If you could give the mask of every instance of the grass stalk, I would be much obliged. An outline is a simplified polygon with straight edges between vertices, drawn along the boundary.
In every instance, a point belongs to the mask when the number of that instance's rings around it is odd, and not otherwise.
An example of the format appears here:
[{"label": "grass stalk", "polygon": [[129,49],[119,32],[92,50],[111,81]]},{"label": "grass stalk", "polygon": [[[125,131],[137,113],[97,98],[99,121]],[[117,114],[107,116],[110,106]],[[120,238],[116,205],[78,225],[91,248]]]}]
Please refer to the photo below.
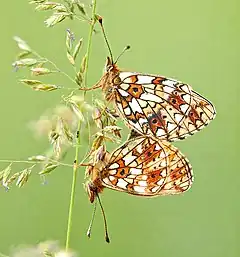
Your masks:
[{"label": "grass stalk", "polygon": [[[73,174],[71,191],[69,207],[68,221],[66,239],[65,249],[68,251],[70,246],[70,244],[72,225],[73,211],[75,198],[76,188],[77,174],[78,170],[79,156],[80,143],[81,143],[80,135],[81,123],[82,121],[79,120],[77,131],[77,137],[75,151],[75,156],[73,168]],[[88,41],[86,53],[86,65],[85,69],[84,78],[85,88],[87,85],[87,77],[89,64],[90,52],[92,42],[92,38],[94,29],[94,26],[96,22],[95,20],[96,10],[96,1],[98,0],[93,0],[92,7],[92,21],[90,27]],[[84,95],[85,97],[85,92]]]}]

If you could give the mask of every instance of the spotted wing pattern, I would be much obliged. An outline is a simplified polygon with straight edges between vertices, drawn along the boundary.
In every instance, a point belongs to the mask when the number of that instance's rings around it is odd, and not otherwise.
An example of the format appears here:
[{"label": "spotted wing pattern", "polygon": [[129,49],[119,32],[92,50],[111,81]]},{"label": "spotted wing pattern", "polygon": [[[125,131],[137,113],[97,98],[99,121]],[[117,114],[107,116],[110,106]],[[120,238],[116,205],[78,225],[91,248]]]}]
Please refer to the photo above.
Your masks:
[{"label": "spotted wing pattern", "polygon": [[213,105],[206,99],[192,90],[190,86],[181,82],[171,79],[163,77],[158,77],[151,75],[144,75],[139,73],[125,72],[119,72],[118,75],[118,85],[114,85],[114,97],[117,108],[124,118],[127,124],[141,134],[146,135],[150,134],[158,138],[165,139],[169,141],[174,141],[185,138],[187,136],[191,135],[200,130],[210,122],[215,116],[215,110]]},{"label": "spotted wing pattern", "polygon": [[99,174],[102,182],[102,186],[136,195],[145,196],[152,196],[174,194],[178,194],[188,190],[191,186],[193,179],[191,166],[188,161],[179,151],[179,150],[167,142],[156,141],[154,138],[139,136],[137,138],[131,139],[112,153],[107,164]]},{"label": "spotted wing pattern", "polygon": [[216,112],[213,105],[206,99],[204,98],[196,92],[192,90],[191,95],[192,93],[192,98],[190,108],[188,113],[183,120],[179,125],[175,131],[170,135],[169,139],[170,141],[174,141],[179,139],[183,139],[188,136],[192,135],[203,128],[209,124],[212,119],[214,119]]}]

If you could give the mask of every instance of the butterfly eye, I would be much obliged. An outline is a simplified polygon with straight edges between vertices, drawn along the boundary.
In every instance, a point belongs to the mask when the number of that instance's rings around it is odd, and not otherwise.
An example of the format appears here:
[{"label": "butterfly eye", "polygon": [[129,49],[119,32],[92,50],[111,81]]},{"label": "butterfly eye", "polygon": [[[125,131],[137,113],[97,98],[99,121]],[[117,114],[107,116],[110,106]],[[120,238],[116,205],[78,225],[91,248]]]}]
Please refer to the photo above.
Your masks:
[{"label": "butterfly eye", "polygon": [[113,83],[116,85],[122,84],[120,83],[122,82],[120,77],[118,76],[114,78]]}]

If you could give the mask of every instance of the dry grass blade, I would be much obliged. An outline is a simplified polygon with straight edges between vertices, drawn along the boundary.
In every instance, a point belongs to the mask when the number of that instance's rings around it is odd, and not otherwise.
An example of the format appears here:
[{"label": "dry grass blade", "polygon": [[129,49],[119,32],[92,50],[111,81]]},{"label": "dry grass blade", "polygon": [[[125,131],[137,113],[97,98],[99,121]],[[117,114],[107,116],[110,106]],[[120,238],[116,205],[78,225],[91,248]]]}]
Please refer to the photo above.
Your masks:
[{"label": "dry grass blade", "polygon": [[30,47],[26,42],[27,41],[25,41],[19,37],[18,36],[14,36],[13,38],[16,42],[19,48],[24,51],[29,52],[31,52],[32,51]]},{"label": "dry grass blade", "polygon": [[60,165],[57,164],[49,163],[48,162],[38,174],[41,175],[48,174],[54,170]]},{"label": "dry grass blade", "polygon": [[81,38],[76,45],[73,51],[73,55],[74,61],[77,57],[78,53],[79,53],[82,46],[83,40],[82,38]]}]

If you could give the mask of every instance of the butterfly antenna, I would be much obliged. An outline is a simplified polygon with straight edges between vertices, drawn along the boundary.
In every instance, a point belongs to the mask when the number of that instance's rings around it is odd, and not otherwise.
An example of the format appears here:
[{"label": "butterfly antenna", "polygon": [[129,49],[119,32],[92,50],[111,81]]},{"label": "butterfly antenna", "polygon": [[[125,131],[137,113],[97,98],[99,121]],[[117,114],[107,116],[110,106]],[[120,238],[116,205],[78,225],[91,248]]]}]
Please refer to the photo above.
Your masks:
[{"label": "butterfly antenna", "polygon": [[94,207],[92,217],[88,228],[87,233],[88,238],[92,237],[91,236],[91,234],[93,223],[95,217],[96,211],[97,203],[95,200],[94,205]]},{"label": "butterfly antenna", "polygon": [[104,27],[103,26],[103,21],[102,17],[98,16],[97,15],[97,19],[101,27],[105,41],[107,45],[110,55],[112,64],[114,64],[113,59],[113,55],[111,50],[110,45],[107,38]]},{"label": "butterfly antenna", "polygon": [[97,192],[96,195],[100,206],[103,218],[104,223],[105,235],[105,241],[108,243],[110,243],[110,239],[108,234],[107,223],[106,217],[105,214],[104,209],[99,196]]},{"label": "butterfly antenna", "polygon": [[120,58],[126,51],[130,49],[130,47],[128,44],[119,55],[115,61],[114,64],[116,64]]}]

